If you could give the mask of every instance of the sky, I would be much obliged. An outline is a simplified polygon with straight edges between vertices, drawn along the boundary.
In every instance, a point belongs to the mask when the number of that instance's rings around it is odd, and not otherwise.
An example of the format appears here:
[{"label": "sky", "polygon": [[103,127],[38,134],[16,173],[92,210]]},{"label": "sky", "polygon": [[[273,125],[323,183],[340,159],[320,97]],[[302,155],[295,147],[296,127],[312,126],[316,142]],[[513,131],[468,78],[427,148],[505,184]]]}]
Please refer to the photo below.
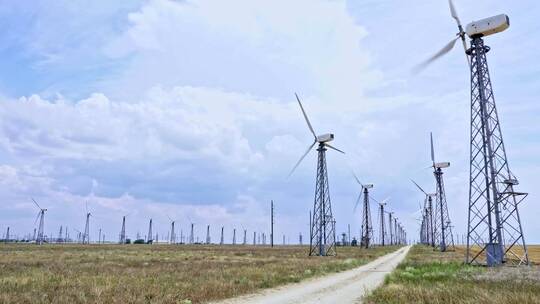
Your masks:
[{"label": "sky", "polygon": [[[338,235],[351,225],[352,235],[358,237],[360,226],[360,208],[353,210],[360,189],[352,177],[351,170],[364,182],[375,184],[370,196],[379,200],[389,198],[387,209],[394,211],[413,241],[418,238],[418,208],[424,197],[409,180],[414,179],[428,191],[434,191],[435,181],[430,169],[429,132],[434,134],[436,160],[452,163],[444,174],[450,218],[456,234],[465,234],[467,225],[470,107],[470,76],[463,52],[459,47],[417,75],[410,71],[456,36],[457,29],[446,0],[376,0],[352,1],[340,0],[250,1],[246,0],[124,1],[0,1],[0,234],[9,226],[12,234],[23,236],[33,231],[38,210],[31,197],[46,209],[45,234],[57,235],[60,225],[69,227],[71,236],[84,229],[86,207],[92,213],[90,231],[94,241],[100,228],[109,240],[117,240],[123,215],[127,215],[127,237],[145,236],[150,217],[154,222],[154,230],[164,237],[172,220],[176,220],[177,234],[186,234],[192,221],[201,241],[209,224],[213,242],[219,239],[219,227],[224,226],[226,242],[232,240],[232,229],[269,233],[270,200],[275,200],[277,241],[285,234],[291,243],[309,232],[308,213],[314,203],[316,152],[311,152],[289,179],[287,175],[312,140],[293,93],[298,93],[317,133],[336,133],[333,145],[347,152],[343,155],[330,150],[327,156],[331,197]],[[540,76],[540,27],[537,16],[540,11],[539,1],[454,1],[464,23],[502,13],[510,15],[511,27],[502,33],[488,37],[490,70],[511,170],[521,182],[517,190],[530,193],[520,208],[526,241],[540,244],[539,196],[534,185],[538,184],[540,137],[539,113]],[[373,223],[377,213],[372,205]]]}]

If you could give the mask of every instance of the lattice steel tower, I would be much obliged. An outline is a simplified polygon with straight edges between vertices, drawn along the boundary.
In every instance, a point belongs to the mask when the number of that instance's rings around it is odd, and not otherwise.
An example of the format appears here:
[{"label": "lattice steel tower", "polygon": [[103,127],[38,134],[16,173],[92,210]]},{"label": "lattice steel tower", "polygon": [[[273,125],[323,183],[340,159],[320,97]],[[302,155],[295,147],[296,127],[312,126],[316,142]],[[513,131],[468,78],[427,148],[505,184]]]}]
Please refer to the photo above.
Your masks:
[{"label": "lattice steel tower", "polygon": [[125,222],[125,220],[126,216],[123,216],[122,221],[122,225],[119,239],[119,243],[121,244],[125,244],[126,242]]},{"label": "lattice steel tower", "polygon": [[[152,219],[150,219],[149,222],[148,234],[147,241],[148,244],[153,244],[153,240],[154,240],[153,238]],[[157,242],[157,237],[156,240]]]},{"label": "lattice steel tower", "polygon": [[371,241],[373,238],[373,229],[371,221],[371,216],[369,202],[369,193],[368,189],[374,186],[371,184],[361,186],[363,189],[363,203],[362,214],[361,237],[361,246],[367,248],[371,245]]},{"label": "lattice steel tower", "polygon": [[385,230],[385,213],[384,206],[387,204],[385,203],[387,202],[383,201],[379,203],[379,226],[380,224],[379,232],[379,236],[381,245],[383,246],[387,245],[385,242],[386,233]]},{"label": "lattice steel tower", "polygon": [[371,215],[369,203],[369,189],[373,188],[373,184],[362,184],[357,176],[353,171],[353,175],[356,181],[361,187],[361,191],[356,202],[354,209],[355,211],[363,195],[362,215],[361,218],[362,220],[360,238],[360,246],[362,247],[369,248],[374,237],[373,234],[373,228],[371,220]]},{"label": "lattice steel tower", "polygon": [[519,204],[528,194],[514,191],[514,186],[518,185],[518,181],[509,168],[489,73],[486,54],[491,49],[485,45],[482,37],[472,36],[471,47],[467,52],[471,59],[471,128],[469,213],[467,243],[467,263],[483,263],[481,259],[486,258],[485,263],[490,266],[508,262],[519,264],[528,264],[529,260],[518,208]]},{"label": "lattice steel tower", "polygon": [[89,212],[86,213],[86,217],[85,230],[82,239],[82,243],[85,244],[89,244],[90,242],[89,230],[90,220],[91,213]]},{"label": "lattice steel tower", "polygon": [[336,255],[335,242],[335,228],[333,224],[333,219],[330,196],[329,189],[327,169],[325,153],[326,149],[324,143],[320,143],[318,149],[317,175],[316,182],[315,198],[314,203],[311,233],[310,250],[309,255],[317,255],[321,256]]}]

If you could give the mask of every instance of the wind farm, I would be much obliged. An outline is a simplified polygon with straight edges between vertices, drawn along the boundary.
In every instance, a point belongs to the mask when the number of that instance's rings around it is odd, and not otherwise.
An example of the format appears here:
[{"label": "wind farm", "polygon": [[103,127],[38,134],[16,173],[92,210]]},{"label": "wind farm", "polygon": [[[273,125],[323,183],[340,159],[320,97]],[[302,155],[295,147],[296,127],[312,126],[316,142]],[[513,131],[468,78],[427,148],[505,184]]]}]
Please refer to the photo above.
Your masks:
[{"label": "wind farm", "polygon": [[[538,96],[537,62],[533,60],[539,45],[533,13],[540,5],[531,0],[515,3],[480,1],[438,0],[424,3],[391,1],[377,3],[336,0],[250,2],[234,0],[225,4],[215,0],[174,1],[166,0],[86,5],[44,0],[38,4],[10,3],[0,9],[0,66],[0,270],[0,303],[172,303],[247,304],[270,303],[520,303],[540,303],[540,229],[538,195],[534,190],[538,180]],[[430,53],[454,32],[454,37],[435,54]]]}]

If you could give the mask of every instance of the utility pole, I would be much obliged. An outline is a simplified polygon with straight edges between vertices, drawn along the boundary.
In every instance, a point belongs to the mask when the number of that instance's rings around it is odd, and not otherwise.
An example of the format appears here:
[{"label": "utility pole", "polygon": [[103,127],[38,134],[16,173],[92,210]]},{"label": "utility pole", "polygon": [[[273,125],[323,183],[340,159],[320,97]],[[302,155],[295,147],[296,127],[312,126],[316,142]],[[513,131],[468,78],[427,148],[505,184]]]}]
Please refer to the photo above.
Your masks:
[{"label": "utility pole", "polygon": [[271,232],[270,239],[271,237],[270,243],[271,241],[271,247],[275,246],[274,245],[274,207],[273,200],[271,200]]},{"label": "utility pole", "polygon": [[348,224],[348,246],[352,245],[351,244],[351,235],[350,228],[350,224]]}]

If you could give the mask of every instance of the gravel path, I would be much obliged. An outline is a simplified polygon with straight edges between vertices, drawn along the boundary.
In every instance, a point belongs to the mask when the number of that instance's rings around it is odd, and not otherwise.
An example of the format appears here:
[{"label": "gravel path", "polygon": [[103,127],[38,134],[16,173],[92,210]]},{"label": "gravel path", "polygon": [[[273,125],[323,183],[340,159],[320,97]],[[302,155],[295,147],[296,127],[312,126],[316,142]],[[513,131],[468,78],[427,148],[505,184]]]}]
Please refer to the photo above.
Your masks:
[{"label": "gravel path", "polygon": [[264,290],[258,293],[225,300],[220,302],[214,302],[218,304],[283,304],[287,303],[296,304],[323,303],[338,303],[342,304],[351,303],[361,303],[362,297],[383,283],[385,275],[392,271],[405,257],[411,246],[406,246],[394,252],[381,257],[367,264],[354,269],[305,281],[276,288]]}]

